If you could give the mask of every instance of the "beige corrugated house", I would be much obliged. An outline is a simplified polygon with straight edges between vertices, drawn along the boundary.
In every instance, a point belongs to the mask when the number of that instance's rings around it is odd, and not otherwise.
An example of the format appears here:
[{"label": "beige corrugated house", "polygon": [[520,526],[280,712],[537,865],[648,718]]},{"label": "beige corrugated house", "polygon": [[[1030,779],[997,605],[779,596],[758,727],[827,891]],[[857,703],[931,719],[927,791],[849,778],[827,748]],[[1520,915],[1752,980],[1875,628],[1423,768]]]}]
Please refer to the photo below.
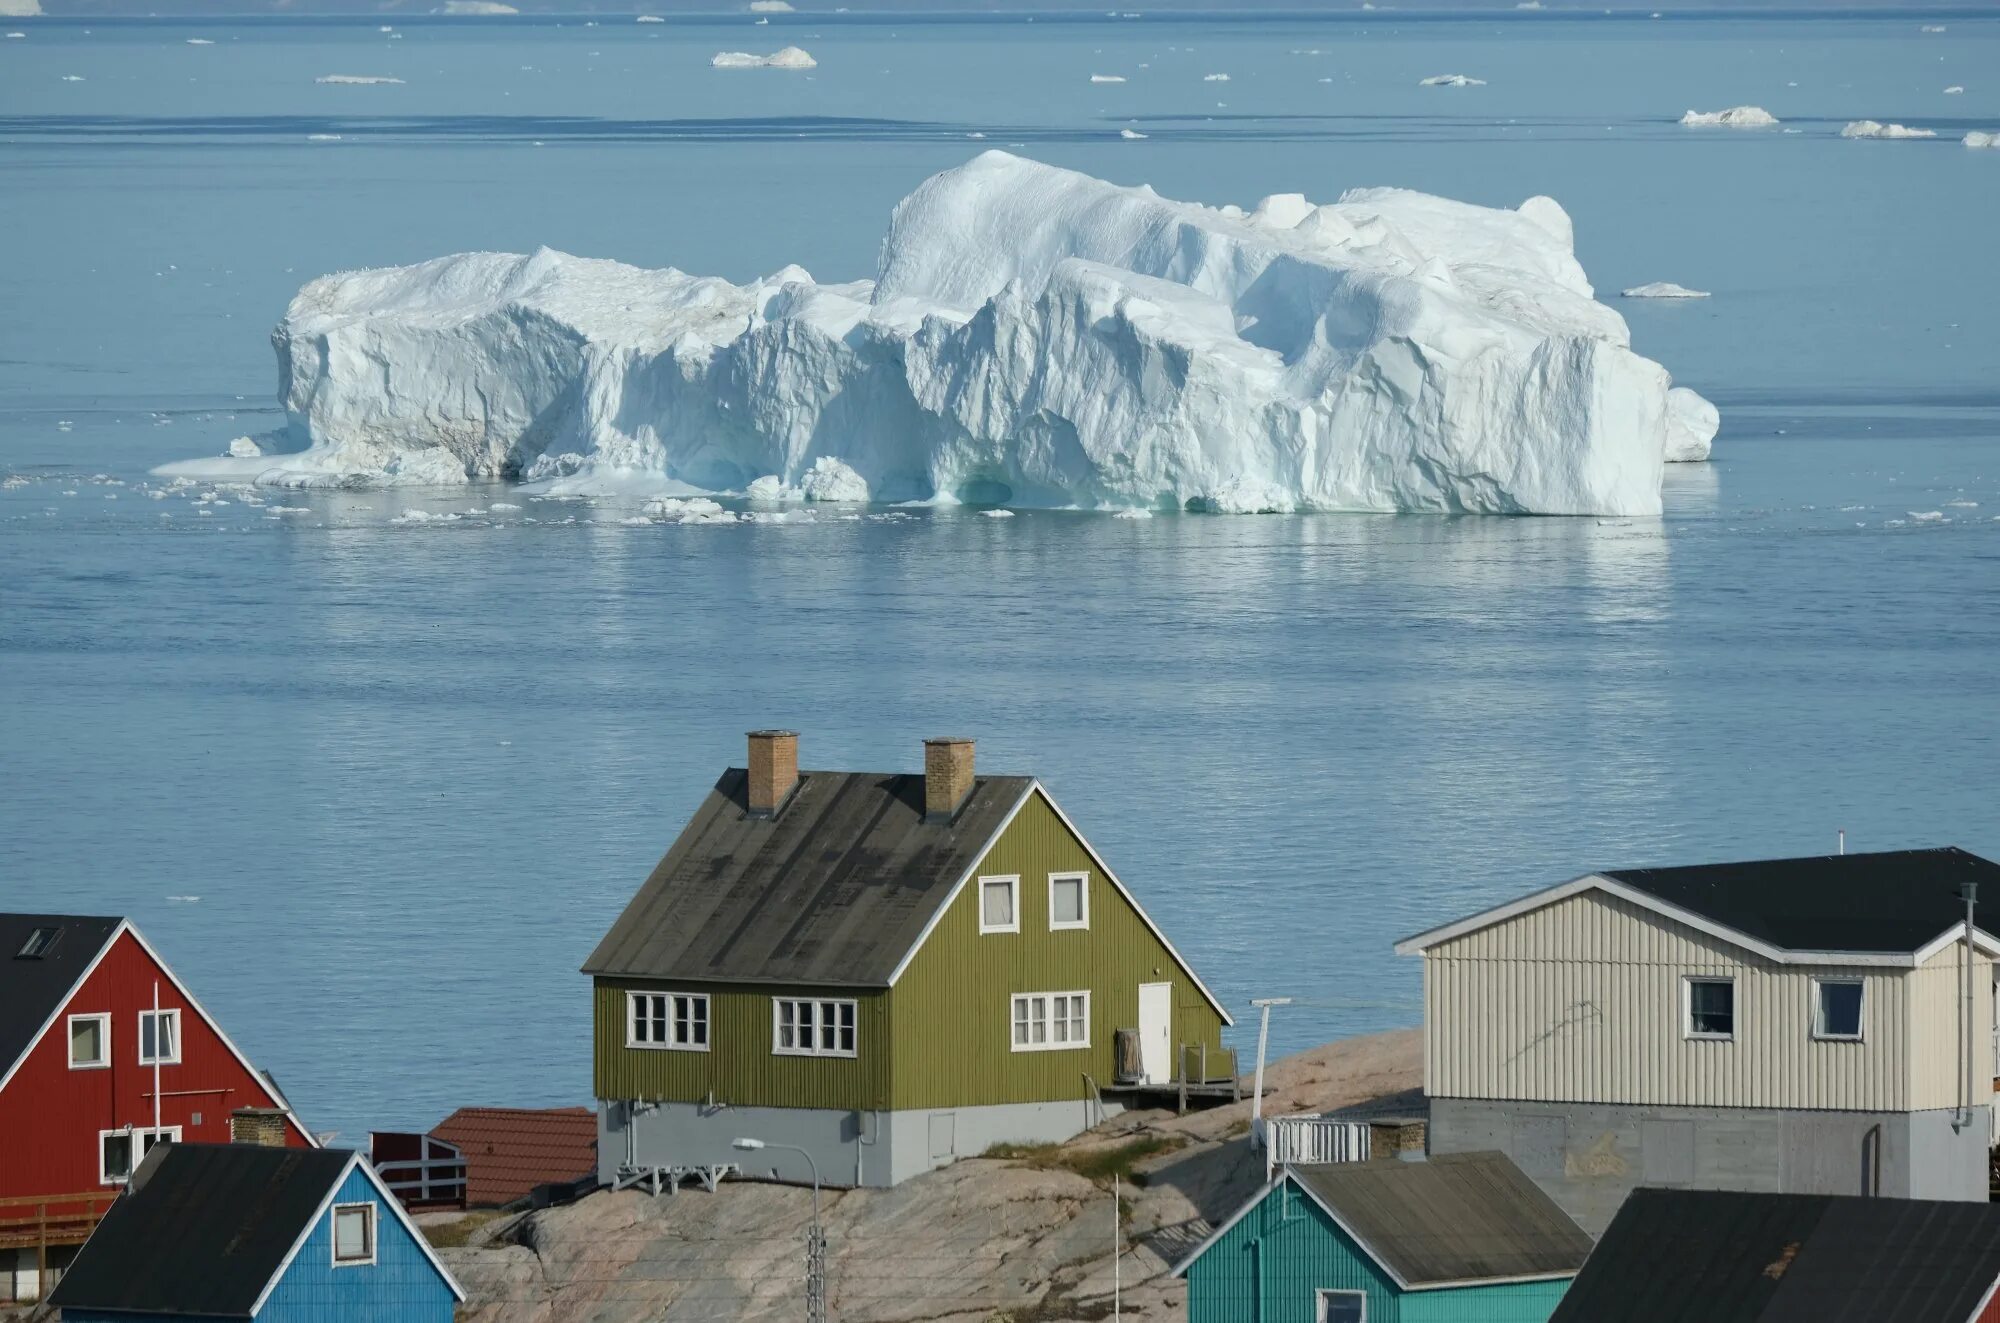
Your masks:
[{"label": "beige corrugated house", "polygon": [[1953,848],[1591,874],[1406,939],[1396,950],[1424,959],[1426,1075],[1433,1152],[1503,1150],[1589,1230],[1600,1231],[1635,1185],[1986,1200],[1995,1068],[1995,927],[2000,925],[2000,865]]}]

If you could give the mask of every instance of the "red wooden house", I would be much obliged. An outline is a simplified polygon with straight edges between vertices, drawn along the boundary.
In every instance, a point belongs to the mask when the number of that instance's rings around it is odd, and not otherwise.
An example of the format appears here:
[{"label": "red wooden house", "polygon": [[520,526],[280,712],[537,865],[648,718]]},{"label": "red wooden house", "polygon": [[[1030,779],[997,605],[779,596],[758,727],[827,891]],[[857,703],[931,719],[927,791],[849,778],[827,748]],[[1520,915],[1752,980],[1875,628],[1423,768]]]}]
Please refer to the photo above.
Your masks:
[{"label": "red wooden house", "polygon": [[68,1261],[149,1148],[161,1140],[226,1142],[233,1137],[296,1147],[317,1147],[275,1084],[248,1060],[129,921],[120,918],[0,913],[0,1301],[39,1297],[45,1271]]}]

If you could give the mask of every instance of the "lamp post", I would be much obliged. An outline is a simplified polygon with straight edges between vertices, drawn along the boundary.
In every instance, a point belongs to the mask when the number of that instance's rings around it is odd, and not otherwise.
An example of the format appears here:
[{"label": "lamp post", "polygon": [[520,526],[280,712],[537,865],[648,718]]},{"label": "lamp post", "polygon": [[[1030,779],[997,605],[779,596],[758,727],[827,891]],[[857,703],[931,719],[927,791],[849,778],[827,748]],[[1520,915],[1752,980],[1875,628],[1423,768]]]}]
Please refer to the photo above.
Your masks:
[{"label": "lamp post", "polygon": [[[1264,1134],[1261,1114],[1264,1070],[1271,1007],[1291,1004],[1293,999],[1289,997],[1252,999],[1251,1005],[1261,1011],[1253,1091],[1253,1102],[1251,1126],[1251,1138],[1253,1145],[1264,1148],[1268,1155],[1268,1143]],[[1270,1162],[1267,1155],[1267,1169]]]},{"label": "lamp post", "polygon": [[750,1137],[738,1137],[731,1143],[735,1149],[745,1151],[772,1149],[797,1153],[806,1159],[812,1175],[812,1221],[808,1236],[806,1286],[806,1323],[825,1323],[825,1260],[826,1242],[820,1219],[819,1200],[820,1178],[816,1162],[811,1153],[803,1147],[771,1143]]}]

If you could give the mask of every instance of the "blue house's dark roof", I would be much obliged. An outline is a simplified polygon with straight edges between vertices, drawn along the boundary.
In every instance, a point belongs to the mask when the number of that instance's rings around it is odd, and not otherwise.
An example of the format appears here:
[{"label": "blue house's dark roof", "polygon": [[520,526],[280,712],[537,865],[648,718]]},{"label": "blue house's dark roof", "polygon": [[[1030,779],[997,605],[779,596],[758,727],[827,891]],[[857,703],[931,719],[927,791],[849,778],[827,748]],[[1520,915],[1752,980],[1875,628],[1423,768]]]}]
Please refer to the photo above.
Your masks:
[{"label": "blue house's dark roof", "polygon": [[1966,1323],[2000,1276],[2000,1206],[1984,1203],[1640,1188],[1628,1197],[1555,1311],[1550,1323]]},{"label": "blue house's dark roof", "polygon": [[[53,1292],[49,1303],[64,1308],[247,1318],[356,1159],[348,1150],[279,1148],[236,1144],[164,1144],[150,1152]],[[400,1216],[386,1195],[384,1216]]]}]

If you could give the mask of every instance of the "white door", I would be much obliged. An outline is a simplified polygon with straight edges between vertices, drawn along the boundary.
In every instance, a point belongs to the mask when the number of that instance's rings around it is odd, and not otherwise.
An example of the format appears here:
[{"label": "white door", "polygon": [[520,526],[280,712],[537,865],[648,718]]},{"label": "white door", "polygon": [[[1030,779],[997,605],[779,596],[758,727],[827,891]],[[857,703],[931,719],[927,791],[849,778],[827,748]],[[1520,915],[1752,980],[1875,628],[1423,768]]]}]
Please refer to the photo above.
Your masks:
[{"label": "white door", "polygon": [[1138,986],[1140,1056],[1143,1079],[1147,1084],[1164,1084],[1172,1078],[1171,1018],[1172,1000],[1172,983],[1146,983]]}]

